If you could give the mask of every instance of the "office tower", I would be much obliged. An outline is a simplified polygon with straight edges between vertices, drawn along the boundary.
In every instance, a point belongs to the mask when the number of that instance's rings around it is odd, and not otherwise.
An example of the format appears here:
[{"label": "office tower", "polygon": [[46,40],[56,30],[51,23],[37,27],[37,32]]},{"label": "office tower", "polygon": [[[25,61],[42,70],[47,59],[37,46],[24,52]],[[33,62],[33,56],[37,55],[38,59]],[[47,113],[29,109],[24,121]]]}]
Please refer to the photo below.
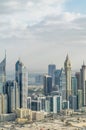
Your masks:
[{"label": "office tower", "polygon": [[50,94],[52,90],[52,77],[48,75],[45,75],[44,78],[44,94],[45,96],[50,95]]},{"label": "office tower", "polygon": [[80,89],[78,89],[78,94],[77,92],[78,98],[78,108],[79,110],[82,106],[82,90]]},{"label": "office tower", "polygon": [[65,98],[66,100],[66,79],[65,72],[62,67],[60,70],[56,70],[55,73],[55,85],[59,87],[58,88],[59,93],[61,93],[63,101]]},{"label": "office tower", "polygon": [[8,105],[7,94],[2,94],[2,114],[7,114],[8,110],[7,105]]},{"label": "office tower", "polygon": [[69,109],[69,101],[65,100],[63,101],[62,102],[62,109],[64,110]]},{"label": "office tower", "polygon": [[41,101],[41,110],[44,111],[45,111],[45,105],[46,97],[37,97],[37,100],[40,101]]},{"label": "office tower", "polygon": [[45,100],[45,112],[48,112],[49,114],[50,110],[50,101],[49,100]]},{"label": "office tower", "polygon": [[19,94],[19,88],[17,83],[15,82],[17,81],[7,81],[4,87],[4,94],[7,94],[8,98],[8,113],[10,113],[14,111],[16,109],[20,107],[20,103]]},{"label": "office tower", "polygon": [[77,78],[76,77],[72,77],[72,81],[71,79],[72,83],[72,95],[77,95]]},{"label": "office tower", "polygon": [[76,95],[73,95],[69,96],[69,108],[74,109],[74,111],[76,111],[78,107],[76,106],[78,105],[77,102],[77,96]]},{"label": "office tower", "polygon": [[54,106],[53,101],[53,96],[47,96],[46,99],[48,102],[47,101],[48,104],[46,105],[50,105],[49,108],[49,112],[53,112],[53,104]]},{"label": "office tower", "polygon": [[30,109],[31,109],[31,97],[27,97],[27,108]]},{"label": "office tower", "polygon": [[18,83],[20,94],[20,108],[27,108],[27,96],[28,90],[27,92],[28,88],[28,72],[26,68],[20,60],[19,59],[16,63],[15,67],[16,75],[16,82]]},{"label": "office tower", "polygon": [[66,98],[68,101],[68,99],[71,94],[71,63],[68,56],[67,54],[66,59],[64,63],[64,66],[66,78]]},{"label": "office tower", "polygon": [[81,89],[80,80],[80,72],[76,72],[75,77],[76,75],[77,83],[77,89]]},{"label": "office tower", "polygon": [[41,111],[41,101],[39,100],[31,100],[31,110],[36,111]]},{"label": "office tower", "polygon": [[5,57],[0,64],[0,93],[4,94],[3,93],[3,87],[6,81],[6,54]]},{"label": "office tower", "polygon": [[85,107],[86,103],[86,65],[83,64],[85,63],[83,63],[80,74],[81,78],[81,84],[82,94],[82,98],[83,104]]},{"label": "office tower", "polygon": [[62,96],[58,96],[60,95],[56,96],[58,95],[54,96],[53,97],[53,113],[59,113],[62,109]]},{"label": "office tower", "polygon": [[54,64],[49,64],[48,67],[48,76],[49,74],[52,78],[52,85],[54,86],[55,81],[55,77],[54,73],[56,69],[56,65]]}]

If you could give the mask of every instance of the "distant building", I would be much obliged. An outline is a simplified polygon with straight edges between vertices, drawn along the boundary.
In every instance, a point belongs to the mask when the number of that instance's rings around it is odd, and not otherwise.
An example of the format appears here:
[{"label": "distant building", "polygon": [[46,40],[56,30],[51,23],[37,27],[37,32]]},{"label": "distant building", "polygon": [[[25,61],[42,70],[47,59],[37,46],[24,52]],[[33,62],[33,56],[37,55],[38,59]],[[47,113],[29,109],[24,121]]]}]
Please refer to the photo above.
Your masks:
[{"label": "distant building", "polygon": [[56,70],[55,73],[55,85],[58,85],[58,92],[61,93],[62,99],[62,100],[66,99],[66,79],[65,72],[62,67],[61,70]]},{"label": "distant building", "polygon": [[3,87],[6,81],[6,55],[5,57],[0,64],[0,93],[3,94]]},{"label": "distant building", "polygon": [[27,97],[28,83],[28,72],[26,68],[20,60],[19,59],[16,63],[15,67],[16,75],[16,82],[18,83],[20,94],[20,108],[27,108]]},{"label": "distant building", "polygon": [[19,87],[16,81],[8,81],[5,83],[4,90],[4,94],[7,94],[8,98],[7,97],[8,101],[8,113],[10,113],[14,111],[16,109],[20,107],[20,103],[19,92]]},{"label": "distant building", "polygon": [[49,64],[48,67],[48,76],[49,74],[52,78],[52,84],[54,87],[55,79],[55,75],[54,74],[56,69],[56,65],[54,64]]},{"label": "distant building", "polygon": [[69,101],[64,100],[63,102],[62,100],[62,109],[64,110],[69,109]]},{"label": "distant building", "polygon": [[27,108],[30,109],[31,109],[31,97],[27,97]]},{"label": "distant building", "polygon": [[45,105],[46,97],[37,97],[37,100],[40,101],[41,101],[41,111],[45,111]]},{"label": "distant building", "polygon": [[62,96],[58,96],[60,95],[56,96],[53,96],[53,113],[59,113],[62,109]]},{"label": "distant building", "polygon": [[77,95],[77,78],[76,77],[72,77],[72,95]]},{"label": "distant building", "polygon": [[78,106],[77,100],[77,96],[73,95],[71,96],[69,96],[69,108],[74,110],[75,111],[76,111],[78,107],[77,104]]},{"label": "distant building", "polygon": [[5,94],[0,94],[0,114],[6,114],[8,112],[7,109],[7,103],[8,103],[7,99],[7,95]]},{"label": "distant building", "polygon": [[39,100],[31,100],[31,110],[34,111],[41,111],[42,107],[41,109],[41,101]]},{"label": "distant building", "polygon": [[52,77],[48,75],[45,75],[44,78],[44,94],[45,96],[50,95],[50,94],[52,91]]},{"label": "distant building", "polygon": [[67,54],[66,59],[64,63],[64,66],[66,78],[66,98],[68,101],[68,99],[72,92],[71,87],[71,63]]},{"label": "distant building", "polygon": [[78,94],[77,92],[78,98],[78,108],[79,110],[82,106],[82,90],[80,89],[78,89]]},{"label": "distant building", "polygon": [[83,106],[86,106],[86,65],[84,65],[84,62],[80,71],[81,83],[82,95]]},{"label": "distant building", "polygon": [[75,74],[77,81],[77,89],[81,89],[81,88],[80,79],[81,81],[80,76],[80,72],[76,72]]}]

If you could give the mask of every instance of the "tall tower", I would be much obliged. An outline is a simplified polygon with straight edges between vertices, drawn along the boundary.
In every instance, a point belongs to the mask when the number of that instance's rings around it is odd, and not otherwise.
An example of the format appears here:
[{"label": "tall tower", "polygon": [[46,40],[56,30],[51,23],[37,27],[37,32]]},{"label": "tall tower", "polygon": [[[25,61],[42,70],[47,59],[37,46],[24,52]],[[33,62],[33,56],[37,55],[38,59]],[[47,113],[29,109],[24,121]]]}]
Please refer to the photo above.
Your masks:
[{"label": "tall tower", "polygon": [[80,72],[81,80],[81,84],[82,94],[82,99],[84,107],[86,104],[86,65],[83,63],[82,67],[80,71],[82,72]]},{"label": "tall tower", "polygon": [[45,75],[44,78],[44,94],[45,96],[50,95],[50,94],[52,90],[52,77],[48,75]]},{"label": "tall tower", "polygon": [[55,77],[56,65],[54,64],[49,64],[48,67],[48,76],[49,74],[52,78],[52,84],[54,87],[55,81]]},{"label": "tall tower", "polygon": [[15,67],[16,75],[16,82],[18,83],[20,94],[20,108],[27,108],[27,99],[28,85],[28,72],[26,68],[20,60],[19,59],[16,63]]},{"label": "tall tower", "polygon": [[64,66],[66,78],[66,98],[68,101],[68,99],[71,94],[71,63],[68,56],[67,54],[66,59],[64,63]]},{"label": "tall tower", "polygon": [[6,81],[6,55],[5,53],[5,58],[1,61],[0,66],[0,93],[3,94],[3,87]]}]

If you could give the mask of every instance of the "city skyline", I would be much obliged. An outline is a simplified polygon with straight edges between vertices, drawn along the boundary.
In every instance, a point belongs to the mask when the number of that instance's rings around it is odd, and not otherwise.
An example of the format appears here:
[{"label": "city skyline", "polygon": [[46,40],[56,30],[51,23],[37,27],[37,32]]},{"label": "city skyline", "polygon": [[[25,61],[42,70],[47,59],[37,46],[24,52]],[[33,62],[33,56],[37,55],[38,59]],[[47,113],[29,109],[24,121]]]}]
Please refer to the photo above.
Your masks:
[{"label": "city skyline", "polygon": [[6,1],[6,0],[0,2],[0,41],[1,48],[0,49],[0,60],[1,62],[3,58],[3,52],[6,48],[7,52],[7,70],[12,71],[10,70],[14,70],[14,65],[18,59],[20,56],[20,58],[25,64],[30,71],[47,71],[47,66],[52,63],[56,64],[57,68],[63,67],[64,61],[67,54],[68,52],[72,65],[72,70],[80,70],[81,65],[82,65],[84,59],[85,64],[86,62],[85,47],[86,37],[85,38],[86,33],[86,12],[85,7],[86,1],[82,2],[81,0],[50,0],[40,0],[42,1],[37,0],[35,3],[35,0],[27,0],[23,1],[17,0],[10,0]]}]

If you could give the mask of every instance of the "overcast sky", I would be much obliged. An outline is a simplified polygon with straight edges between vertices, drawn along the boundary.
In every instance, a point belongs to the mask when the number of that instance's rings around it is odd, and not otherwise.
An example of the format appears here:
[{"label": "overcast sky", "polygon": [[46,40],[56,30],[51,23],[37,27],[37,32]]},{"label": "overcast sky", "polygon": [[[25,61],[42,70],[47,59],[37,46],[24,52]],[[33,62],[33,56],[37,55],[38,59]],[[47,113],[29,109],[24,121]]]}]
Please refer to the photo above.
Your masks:
[{"label": "overcast sky", "polygon": [[57,69],[63,67],[64,65],[64,61],[67,54],[68,52],[72,65],[72,69],[75,70],[79,70],[84,60],[86,64],[86,0],[0,0],[0,59],[1,61],[4,57],[4,52],[6,48],[7,54],[7,70],[13,70],[15,66],[15,63],[19,57],[28,69],[30,71],[47,71],[47,65],[53,63],[57,65]]}]

